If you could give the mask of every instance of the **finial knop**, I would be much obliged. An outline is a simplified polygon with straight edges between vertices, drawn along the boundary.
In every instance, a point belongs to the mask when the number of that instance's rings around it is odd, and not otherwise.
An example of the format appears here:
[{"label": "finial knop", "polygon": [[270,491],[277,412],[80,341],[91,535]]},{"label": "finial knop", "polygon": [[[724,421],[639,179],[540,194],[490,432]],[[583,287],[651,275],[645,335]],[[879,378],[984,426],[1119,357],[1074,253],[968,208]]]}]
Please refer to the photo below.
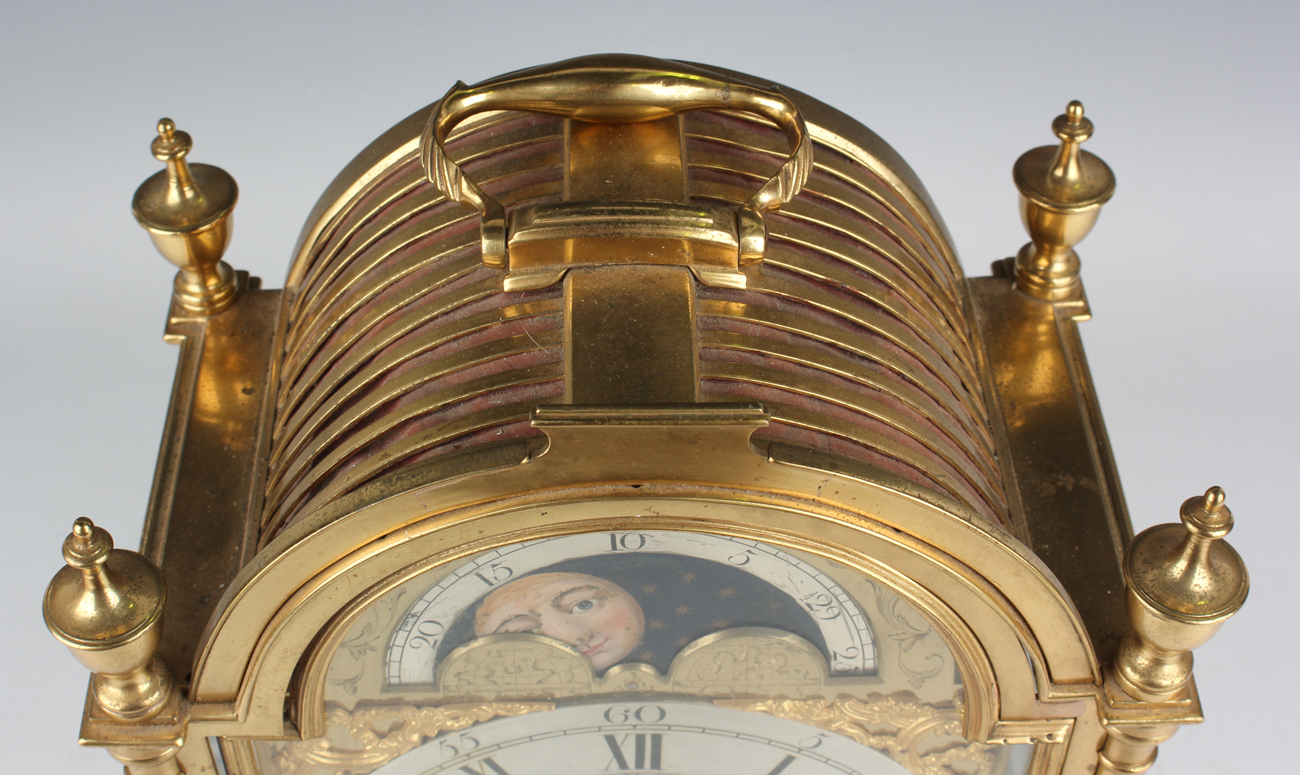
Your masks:
[{"label": "finial knop", "polygon": [[1207,539],[1221,539],[1230,533],[1235,523],[1231,510],[1225,505],[1226,495],[1222,487],[1214,486],[1207,490],[1203,496],[1190,498],[1185,502],[1180,510],[1180,516],[1187,530],[1194,535]]},{"label": "finial knop", "polygon": [[79,517],[74,522],[72,530],[65,540],[63,546],[63,556],[68,565],[88,572],[104,563],[113,550],[113,542],[111,536],[104,530],[95,526],[91,520],[85,517]]},{"label": "finial knop", "polygon": [[1070,145],[1081,143],[1090,138],[1094,130],[1092,122],[1084,116],[1084,106],[1079,100],[1073,100],[1067,105],[1065,113],[1057,116],[1052,125],[1053,131],[1062,142],[1063,146],[1058,155],[1058,164],[1061,157],[1068,154]]},{"label": "finial knop", "polygon": [[1226,497],[1224,490],[1221,487],[1213,486],[1206,491],[1204,498],[1204,510],[1208,513],[1217,513],[1225,501]]},{"label": "finial knop", "polygon": [[169,118],[162,118],[157,123],[158,135],[151,143],[151,151],[155,158],[168,163],[168,174],[172,186],[192,189],[194,185],[191,172],[183,158],[192,150],[192,138],[187,132],[177,130],[174,122]]}]

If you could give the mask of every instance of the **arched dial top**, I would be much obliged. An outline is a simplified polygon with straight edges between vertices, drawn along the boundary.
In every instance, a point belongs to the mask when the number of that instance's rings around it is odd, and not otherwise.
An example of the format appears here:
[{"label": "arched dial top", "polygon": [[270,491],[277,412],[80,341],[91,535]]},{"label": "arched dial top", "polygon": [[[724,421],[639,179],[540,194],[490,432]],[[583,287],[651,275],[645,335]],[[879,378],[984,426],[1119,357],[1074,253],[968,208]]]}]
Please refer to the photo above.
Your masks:
[{"label": "arched dial top", "polygon": [[[513,632],[535,632],[564,640],[589,653],[598,670],[620,661],[651,663],[665,673],[676,650],[668,650],[677,638],[682,646],[705,633],[730,626],[769,626],[795,632],[823,649],[832,677],[874,675],[877,667],[877,650],[870,624],[853,597],[830,576],[793,555],[765,543],[740,538],[674,531],[620,531],[588,533],[521,543],[486,552],[455,568],[414,598],[389,638],[386,654],[386,683],[389,687],[431,685],[447,652],[477,635]],[[640,612],[635,637],[620,651],[615,638],[601,651],[596,650],[604,636],[589,636],[588,619],[601,619],[601,608],[613,610],[626,592],[626,605]]]}]

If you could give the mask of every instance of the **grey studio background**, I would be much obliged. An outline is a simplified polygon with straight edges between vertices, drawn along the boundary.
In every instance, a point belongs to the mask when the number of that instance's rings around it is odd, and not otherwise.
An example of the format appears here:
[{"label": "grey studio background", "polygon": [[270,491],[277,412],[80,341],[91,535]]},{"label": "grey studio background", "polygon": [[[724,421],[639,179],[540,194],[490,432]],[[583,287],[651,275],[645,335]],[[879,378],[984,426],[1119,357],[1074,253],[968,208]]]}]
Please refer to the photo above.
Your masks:
[{"label": "grey studio background", "polygon": [[1098,130],[1087,146],[1116,170],[1118,192],[1079,251],[1093,313],[1082,331],[1136,528],[1176,519],[1181,500],[1220,483],[1238,520],[1231,541],[1249,564],[1254,586],[1245,609],[1195,657],[1207,724],[1182,731],[1163,748],[1153,772],[1219,774],[1281,771],[1291,759],[1300,682],[1288,659],[1297,641],[1294,571],[1300,540],[1295,514],[1297,334],[1295,241],[1300,169],[1294,142],[1300,122],[1300,7],[1293,2],[1016,4],[759,2],[403,3],[5,3],[0,6],[0,267],[0,395],[7,413],[0,442],[3,648],[0,769],[14,773],[120,772],[107,754],[74,745],[88,675],[45,630],[40,618],[40,595],[61,561],[58,547],[76,515],[90,515],[129,548],[138,541],[177,353],[161,340],[173,273],[132,219],[128,203],[137,184],[161,167],[148,153],[156,119],[169,115],[196,140],[191,159],[225,167],[241,186],[234,241],[226,260],[280,287],[297,233],[317,196],[350,158],[390,125],[441,95],[449,85],[590,52],[625,51],[717,64],[797,87],[861,120],[892,144],[920,175],[946,220],[969,274],[979,275],[1024,243],[1010,167],[1020,152],[1055,141],[1048,125],[1072,97],[1083,101]]}]

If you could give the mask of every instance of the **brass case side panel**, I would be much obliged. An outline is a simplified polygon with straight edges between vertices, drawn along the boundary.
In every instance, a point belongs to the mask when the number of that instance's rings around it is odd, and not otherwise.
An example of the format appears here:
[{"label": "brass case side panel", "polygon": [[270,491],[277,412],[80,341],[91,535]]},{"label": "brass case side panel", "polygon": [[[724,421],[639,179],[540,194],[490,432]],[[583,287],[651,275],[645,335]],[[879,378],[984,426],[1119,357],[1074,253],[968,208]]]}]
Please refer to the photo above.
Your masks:
[{"label": "brass case side panel", "polygon": [[[181,352],[142,539],[142,551],[161,567],[168,587],[161,642],[158,653],[185,684],[205,627],[226,586],[237,576],[256,540],[256,523],[249,518],[260,511],[261,485],[265,464],[273,346],[280,315],[282,292],[244,287],[237,303],[221,314],[205,318],[189,316],[174,303],[164,338],[180,345]],[[240,273],[241,285],[249,285],[246,273]]]},{"label": "brass case side panel", "polygon": [[1017,291],[1011,279],[988,277],[969,280],[977,329],[985,347],[994,401],[1005,420],[996,436],[1008,469],[1013,508],[1021,511],[1014,521],[1025,526],[1025,542],[1059,579],[1086,625],[1100,664],[1107,664],[1120,638],[1128,629],[1121,558],[1131,530],[1118,477],[1077,328],[1079,318],[1086,319],[1086,303],[1055,304],[1037,300]]}]

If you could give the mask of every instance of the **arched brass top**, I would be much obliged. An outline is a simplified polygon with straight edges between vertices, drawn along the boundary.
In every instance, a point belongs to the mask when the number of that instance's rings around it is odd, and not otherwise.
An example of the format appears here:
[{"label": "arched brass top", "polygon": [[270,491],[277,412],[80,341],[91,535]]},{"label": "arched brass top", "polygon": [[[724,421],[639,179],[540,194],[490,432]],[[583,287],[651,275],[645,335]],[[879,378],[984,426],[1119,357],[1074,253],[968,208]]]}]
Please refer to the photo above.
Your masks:
[{"label": "arched brass top", "polygon": [[774,122],[787,136],[793,151],[780,170],[741,206],[737,219],[741,262],[761,260],[767,235],[763,215],[794,199],[806,181],[812,164],[812,141],[796,104],[773,87],[763,88],[677,62],[633,55],[595,55],[512,73],[470,87],[459,81],[434,108],[420,140],[421,159],[429,180],[449,199],[481,213],[483,261],[490,266],[506,266],[506,224],[504,208],[472,181],[448,155],[444,143],[456,126],[469,117],[490,111],[507,110],[531,111],[597,123],[627,123],[648,121],[698,110],[736,110],[754,114]]}]

